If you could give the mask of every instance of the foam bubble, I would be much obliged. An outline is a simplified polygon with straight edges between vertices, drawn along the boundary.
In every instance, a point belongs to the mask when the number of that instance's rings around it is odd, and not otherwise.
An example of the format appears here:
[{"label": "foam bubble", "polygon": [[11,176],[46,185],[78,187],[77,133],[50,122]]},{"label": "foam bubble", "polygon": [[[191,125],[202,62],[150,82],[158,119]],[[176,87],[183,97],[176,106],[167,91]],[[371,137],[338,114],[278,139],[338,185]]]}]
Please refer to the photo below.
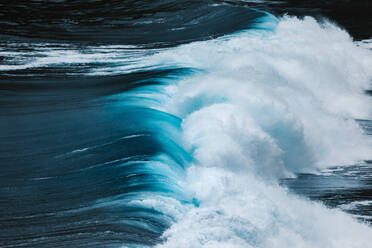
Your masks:
[{"label": "foam bubble", "polygon": [[[158,63],[173,64],[202,70],[191,78],[187,77],[176,85],[170,85],[166,90],[170,98],[164,109],[169,112],[185,119],[185,134],[191,125],[190,116],[201,110],[204,115],[215,116],[208,121],[197,124],[198,117],[194,125],[204,128],[214,127],[220,123],[219,117],[227,114],[230,125],[235,125],[234,119],[241,121],[250,119],[252,131],[242,130],[225,123],[225,130],[235,130],[236,134],[227,133],[235,142],[240,143],[234,136],[258,135],[253,129],[263,133],[261,136],[282,151],[280,158],[274,158],[279,164],[283,164],[289,172],[305,171],[315,167],[327,167],[333,165],[350,164],[360,160],[372,159],[372,142],[365,135],[354,119],[371,119],[372,110],[371,99],[364,92],[370,85],[372,74],[372,52],[357,46],[346,32],[328,23],[320,24],[310,17],[301,20],[285,16],[279,23],[275,31],[249,31],[211,41],[194,43],[161,53],[154,58]],[[212,135],[208,138],[212,145],[219,143],[223,130],[216,130],[215,141]],[[230,105],[230,109],[222,108],[219,114],[214,106],[222,103]],[[255,157],[260,158],[267,156],[265,151]],[[200,132],[201,136],[208,137],[209,133]],[[193,141],[195,150],[201,146]],[[238,112],[230,110],[239,108]],[[278,150],[273,157],[278,156]]]},{"label": "foam bubble", "polygon": [[257,180],[253,177],[241,175],[218,168],[192,167],[189,171],[189,175],[187,184],[189,189],[199,201],[200,207],[192,209],[178,216],[177,221],[164,234],[166,242],[157,247],[271,247],[367,247],[372,240],[371,229],[366,225],[360,224],[343,212],[329,209],[318,203],[313,203],[289,194],[282,188],[276,185],[267,185],[264,181]]},{"label": "foam bubble", "polygon": [[[183,118],[182,126],[183,146],[195,159],[193,164],[187,171],[186,180],[179,182],[189,199],[194,199],[197,204],[176,213],[174,223],[164,234],[164,243],[157,247],[353,247],[368,247],[372,241],[372,230],[366,225],[358,222],[347,214],[290,194],[277,183],[276,179],[301,172],[324,168],[372,158],[372,140],[366,136],[356,122],[357,118],[371,119],[372,107],[371,100],[363,91],[369,88],[372,75],[372,52],[357,46],[345,31],[329,23],[318,24],[313,18],[298,19],[291,17],[283,17],[275,30],[257,30],[242,32],[211,41],[197,42],[164,51],[152,57],[153,63],[199,69],[194,75],[185,77],[176,84],[170,84],[164,91],[169,100],[164,100],[162,110]],[[158,205],[163,209],[165,204]]]}]

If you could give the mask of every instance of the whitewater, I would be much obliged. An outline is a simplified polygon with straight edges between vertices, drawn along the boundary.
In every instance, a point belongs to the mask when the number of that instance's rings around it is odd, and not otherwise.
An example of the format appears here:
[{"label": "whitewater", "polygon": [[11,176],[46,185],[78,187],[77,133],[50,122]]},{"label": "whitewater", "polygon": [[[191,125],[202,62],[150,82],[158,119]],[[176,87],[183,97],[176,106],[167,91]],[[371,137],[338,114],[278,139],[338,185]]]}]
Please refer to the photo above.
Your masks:
[{"label": "whitewater", "polygon": [[372,140],[366,136],[355,120],[360,119],[371,119],[371,98],[365,94],[365,90],[370,89],[372,76],[372,52],[366,48],[358,46],[344,30],[327,21],[320,23],[308,16],[303,19],[286,16],[278,19],[268,15],[256,24],[255,28],[212,40],[196,42],[161,51],[142,59],[141,67],[187,68],[192,71],[180,76],[162,79],[162,86],[137,88],[128,94],[147,99],[156,99],[155,103],[147,101],[146,106],[174,115],[183,121],[178,134],[168,133],[193,158],[187,165],[183,176],[171,177],[182,190],[178,198],[188,199],[189,204],[168,196],[152,196],[130,203],[159,211],[173,219],[173,223],[163,235],[164,242],[156,247],[368,247],[372,241],[372,229],[366,224],[359,222],[340,210],[327,208],[323,205],[289,193],[287,189],[279,184],[279,178],[291,177],[300,172],[316,173],[320,170],[335,165],[352,165],[359,161],[372,159]]}]

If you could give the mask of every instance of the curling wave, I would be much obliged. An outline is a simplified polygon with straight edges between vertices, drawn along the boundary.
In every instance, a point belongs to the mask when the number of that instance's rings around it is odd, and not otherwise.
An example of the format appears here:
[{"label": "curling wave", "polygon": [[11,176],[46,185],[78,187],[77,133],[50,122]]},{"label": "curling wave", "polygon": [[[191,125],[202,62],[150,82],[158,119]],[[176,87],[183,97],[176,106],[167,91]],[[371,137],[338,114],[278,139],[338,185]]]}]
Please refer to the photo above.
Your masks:
[{"label": "curling wave", "polygon": [[[372,143],[359,126],[355,119],[371,119],[371,98],[364,93],[369,89],[372,77],[372,52],[357,46],[346,32],[330,23],[320,23],[309,17],[302,19],[283,17],[279,21],[269,15],[261,26],[213,40],[193,43],[166,50],[147,58],[147,62],[168,67],[192,68],[194,73],[166,80],[162,89],[148,93],[148,97],[157,99],[157,104],[149,106],[182,118],[180,145],[194,158],[188,165],[186,179],[178,181],[190,203],[182,204],[166,197],[156,197],[133,202],[134,204],[156,209],[174,218],[175,222],[163,235],[165,242],[158,247],[367,247],[372,241],[371,228],[358,222],[339,210],[329,209],[319,203],[311,202],[288,193],[286,189],[280,186],[277,179],[292,176],[299,172],[312,172],[334,165],[346,165],[372,158]],[[139,95],[145,88],[134,91]]]}]

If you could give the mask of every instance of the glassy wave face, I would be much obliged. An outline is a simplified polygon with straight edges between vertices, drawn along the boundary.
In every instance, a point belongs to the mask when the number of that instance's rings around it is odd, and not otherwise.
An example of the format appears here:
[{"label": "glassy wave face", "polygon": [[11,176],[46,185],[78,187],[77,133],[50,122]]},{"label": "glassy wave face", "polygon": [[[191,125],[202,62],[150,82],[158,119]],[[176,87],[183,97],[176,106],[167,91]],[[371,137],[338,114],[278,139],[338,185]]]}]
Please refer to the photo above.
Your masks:
[{"label": "glassy wave face", "polygon": [[319,21],[317,9],[313,17],[297,17],[278,14],[291,9],[300,10],[303,3],[296,5],[290,1],[62,1],[41,1],[31,0],[0,3],[0,211],[0,247],[7,247],[234,247],[277,248],[288,247],[369,247],[372,242],[371,218],[372,214],[372,106],[371,102],[372,52],[370,39],[355,41],[346,31],[329,21]]}]

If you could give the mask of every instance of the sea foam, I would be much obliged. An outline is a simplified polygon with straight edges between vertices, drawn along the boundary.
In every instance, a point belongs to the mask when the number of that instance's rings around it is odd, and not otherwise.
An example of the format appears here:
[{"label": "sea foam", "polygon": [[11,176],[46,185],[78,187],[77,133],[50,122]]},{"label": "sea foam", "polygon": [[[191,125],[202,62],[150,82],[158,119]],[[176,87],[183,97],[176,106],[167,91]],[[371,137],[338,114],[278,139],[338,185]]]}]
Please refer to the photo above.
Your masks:
[{"label": "sea foam", "polygon": [[372,241],[372,230],[366,225],[358,222],[345,213],[291,194],[278,183],[278,179],[294,175],[298,172],[311,172],[334,165],[346,165],[372,158],[372,140],[364,134],[354,119],[371,119],[372,108],[371,99],[363,92],[371,86],[372,70],[372,52],[366,49],[359,47],[345,31],[328,22],[320,23],[309,17],[302,19],[284,16],[273,28],[276,21],[271,17],[269,28],[263,28],[241,32],[210,41],[197,42],[160,52],[147,60],[162,66],[193,68],[195,72],[167,83],[162,94],[154,95],[162,103],[153,107],[182,118],[181,145],[193,158],[187,170],[186,179],[178,182],[193,204],[175,204],[173,199],[159,198],[145,201],[146,205],[173,216],[175,223],[163,234],[164,242],[159,247],[320,247],[368,247]]}]

